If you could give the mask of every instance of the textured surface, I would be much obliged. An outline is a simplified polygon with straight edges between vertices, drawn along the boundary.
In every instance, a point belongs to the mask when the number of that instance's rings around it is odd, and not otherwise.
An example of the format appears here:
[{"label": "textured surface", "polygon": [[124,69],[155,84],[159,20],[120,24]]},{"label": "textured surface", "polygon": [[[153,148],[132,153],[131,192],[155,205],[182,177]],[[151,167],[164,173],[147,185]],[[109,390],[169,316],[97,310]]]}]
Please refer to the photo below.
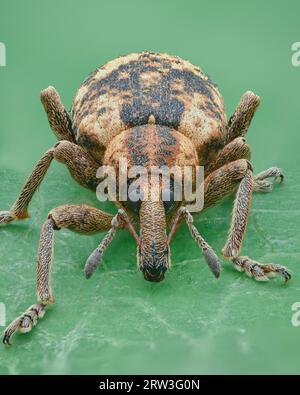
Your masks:
[{"label": "textured surface", "polygon": [[[219,280],[214,279],[185,227],[176,233],[172,246],[173,267],[161,284],[148,284],[136,270],[136,249],[130,234],[119,233],[105,256],[103,267],[88,282],[83,276],[84,261],[99,243],[103,235],[87,237],[63,231],[57,233],[53,281],[53,287],[57,302],[31,334],[15,336],[13,348],[0,347],[0,373],[9,373],[300,373],[300,328],[291,325],[292,304],[300,300],[300,217],[299,204],[300,182],[299,135],[300,69],[291,66],[291,44],[299,39],[299,1],[288,1],[283,9],[273,1],[255,1],[242,5],[237,1],[221,4],[188,0],[173,7],[161,3],[145,5],[137,1],[101,4],[97,1],[89,1],[80,6],[71,1],[46,3],[6,1],[0,16],[1,40],[5,42],[8,50],[8,66],[0,69],[0,178],[0,209],[7,209],[18,193],[25,177],[43,152],[55,142],[39,99],[39,91],[51,84],[58,89],[66,105],[70,106],[76,89],[89,70],[121,54],[150,49],[178,54],[207,71],[218,84],[230,115],[242,94],[249,88],[261,96],[262,102],[247,137],[253,149],[253,162],[256,173],[273,164],[285,169],[286,179],[282,186],[276,185],[272,194],[254,195],[247,234],[242,252],[260,261],[286,264],[293,272],[293,279],[286,287],[278,280],[263,284],[257,283],[238,273],[226,263]],[[31,207],[32,219],[0,229],[0,302],[6,305],[7,323],[35,301],[35,262],[40,228],[50,208],[66,203],[98,204],[92,192],[81,189],[59,164],[54,163]],[[200,217],[195,223],[207,241],[219,252],[225,243],[232,203],[228,200]],[[87,12],[91,21],[79,29]]]},{"label": "textured surface", "polygon": [[[294,272],[294,278],[287,287],[279,279],[267,284],[256,283],[235,271],[227,262],[219,280],[213,277],[201,256],[198,248],[185,228],[175,235],[172,245],[173,267],[162,284],[148,284],[136,270],[136,248],[131,236],[123,232],[119,233],[105,256],[103,267],[89,281],[85,279],[83,271],[85,260],[103,236],[80,236],[63,230],[57,233],[53,281],[53,288],[57,303],[47,311],[46,316],[29,335],[15,335],[13,348],[2,348],[0,356],[0,371],[10,373],[101,373],[220,372],[299,372],[299,329],[291,326],[291,305],[299,299],[299,252],[300,238],[293,225],[300,222],[296,196],[286,197],[299,188],[287,181],[285,186],[275,188],[274,194],[255,196],[244,251],[264,262],[286,263]],[[34,200],[31,220],[1,229],[1,299],[7,304],[7,319],[10,320],[35,301],[35,261],[40,227],[50,207],[58,205],[62,200],[78,203],[84,200],[91,204],[97,204],[91,192],[78,192],[77,185],[71,180],[68,193],[63,195],[53,177],[58,174],[59,185],[69,182],[68,174],[58,169],[49,173],[45,186]],[[207,213],[195,223],[217,251],[222,248],[229,220],[230,205],[230,200]],[[22,177],[10,172],[0,172],[5,181],[0,196],[2,204],[8,204],[18,189]],[[294,174],[289,174],[290,179],[297,180]]]},{"label": "textured surface", "polygon": [[203,165],[207,163],[212,151],[221,145],[226,123],[226,116],[224,110],[224,103],[218,89],[200,68],[179,57],[153,52],[135,53],[112,60],[95,70],[83,83],[76,94],[72,109],[74,133],[79,144],[91,149],[96,158],[104,147],[119,133],[127,128],[147,124],[150,116],[157,125],[168,126],[181,132],[192,139],[197,148],[202,147],[199,156]]}]

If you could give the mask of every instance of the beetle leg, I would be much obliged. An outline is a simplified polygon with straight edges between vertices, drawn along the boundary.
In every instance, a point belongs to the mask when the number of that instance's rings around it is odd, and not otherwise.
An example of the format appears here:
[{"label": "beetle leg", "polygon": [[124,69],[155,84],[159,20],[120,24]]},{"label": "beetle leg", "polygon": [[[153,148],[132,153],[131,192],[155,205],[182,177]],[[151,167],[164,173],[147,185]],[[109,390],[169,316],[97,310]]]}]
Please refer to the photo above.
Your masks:
[{"label": "beetle leg", "polygon": [[21,193],[16,201],[10,210],[11,211],[4,211],[0,212],[0,223],[2,222],[6,223],[11,222],[16,219],[20,220],[29,217],[29,214],[27,210],[29,202],[30,202],[35,192],[41,183],[53,159],[53,155],[55,148],[52,148],[46,152],[39,161],[36,166],[29,178],[27,180],[23,188]]},{"label": "beetle leg", "polygon": [[255,188],[255,180],[263,182],[264,178],[274,176],[282,177],[282,173],[276,168],[271,168],[264,172],[258,174],[257,178],[253,178],[251,165],[245,160],[240,160],[225,166],[210,174],[205,181],[205,193],[204,204],[210,204],[227,195],[237,181],[237,176],[241,177],[241,172],[244,165],[244,175],[240,182],[235,199],[232,216],[232,220],[226,244],[222,251],[223,256],[233,262],[235,268],[240,271],[244,271],[250,276],[259,281],[266,281],[272,275],[282,275],[286,283],[292,276],[284,266],[273,264],[261,264],[247,257],[238,256],[241,246],[247,223],[251,202],[252,194]]},{"label": "beetle leg", "polygon": [[283,182],[284,178],[283,172],[279,168],[275,167],[271,167],[259,173],[255,176],[254,177],[254,191],[257,192],[268,192],[272,190],[274,185],[265,179],[269,178],[274,178],[275,182],[278,177],[280,179],[280,183]]},{"label": "beetle leg", "polygon": [[[214,160],[205,167],[205,176],[206,178],[209,174],[225,165],[235,161],[239,159],[245,159],[249,160],[251,155],[250,147],[247,143],[245,137],[238,137],[231,141],[221,150],[219,152]],[[272,167],[254,176],[253,192],[267,192],[272,191],[273,188],[272,183],[266,180],[267,178],[274,177],[274,179],[280,178],[280,182],[282,182],[284,178],[282,171],[276,167]]]},{"label": "beetle leg", "polygon": [[81,147],[73,143],[66,141],[61,141],[56,145],[54,153],[54,157],[57,161],[66,165],[71,175],[78,183],[86,188],[90,189],[95,191],[98,184],[96,174],[100,164],[93,159],[92,156]]},{"label": "beetle leg", "polygon": [[13,212],[7,211],[0,211],[0,223],[7,224],[15,220],[16,218],[16,217]]},{"label": "beetle leg", "polygon": [[283,266],[276,264],[271,263],[267,264],[261,264],[253,260],[246,256],[240,256],[232,260],[235,268],[239,271],[244,271],[248,276],[253,278],[258,281],[268,281],[269,277],[274,276],[282,276],[286,284],[291,278],[291,275],[287,268]]},{"label": "beetle leg", "polygon": [[96,175],[99,165],[90,155],[79,146],[68,141],[61,141],[45,153],[39,161],[30,176],[27,180],[19,196],[10,211],[0,211],[0,223],[8,223],[14,220],[21,220],[29,217],[28,206],[33,196],[37,189],[41,184],[53,159],[65,164],[68,168],[71,174],[75,180],[85,187],[90,189],[95,190],[97,186],[97,180]]},{"label": "beetle leg", "polygon": [[36,273],[36,277],[37,293],[39,304],[34,305],[27,309],[24,314],[14,320],[7,328],[4,333],[3,342],[9,344],[12,336],[15,332],[19,331],[24,333],[30,331],[37,322],[37,318],[41,318],[45,311],[45,307],[50,304],[54,304],[55,302],[51,286],[51,272],[54,244],[54,231],[66,228],[81,233],[90,234],[107,230],[110,228],[113,216],[95,208],[84,205],[64,205],[56,208],[49,212],[49,216],[43,225],[40,237]]},{"label": "beetle leg", "polygon": [[236,137],[243,136],[247,133],[248,130],[253,117],[260,103],[260,98],[251,91],[247,91],[241,98],[239,103],[235,111],[230,118],[227,127],[227,132],[225,142],[226,144],[235,139]]},{"label": "beetle leg", "polygon": [[56,136],[60,140],[67,140],[72,142],[76,141],[75,140],[72,127],[72,122],[70,116],[62,104],[61,99],[58,93],[54,87],[50,86],[49,87],[41,91],[40,95],[41,101],[43,105],[47,115],[50,126]]},{"label": "beetle leg", "polygon": [[229,195],[238,187],[234,204],[232,219],[227,242],[222,251],[223,255],[228,259],[235,258],[239,252],[246,227],[251,201],[253,189],[253,180],[251,164],[246,159],[241,159],[223,166],[210,174],[205,178],[204,193],[204,209],[210,207],[219,202],[224,198]]},{"label": "beetle leg", "polygon": [[240,182],[246,174],[247,170],[248,170],[250,165],[248,161],[244,159],[241,159],[227,164],[214,171],[205,177],[204,186],[204,210],[223,200],[227,196],[231,195],[238,186]]},{"label": "beetle leg", "polygon": [[32,330],[33,326],[37,324],[38,319],[43,318],[45,313],[45,306],[42,304],[35,304],[30,307],[20,316],[15,319],[6,329],[4,333],[3,340],[3,344],[11,345],[10,341],[13,335],[18,331],[22,333],[26,333]]},{"label": "beetle leg", "polygon": [[222,251],[223,256],[227,258],[234,258],[238,255],[246,228],[248,216],[250,208],[252,196],[253,186],[253,182],[252,169],[247,169],[246,173],[240,183],[237,191],[232,214],[232,219],[227,241]]},{"label": "beetle leg", "polygon": [[205,167],[205,177],[213,171],[225,165],[240,159],[245,159],[249,160],[251,156],[251,152],[250,147],[247,143],[245,137],[238,137],[228,143],[222,150],[220,150],[215,159]]}]

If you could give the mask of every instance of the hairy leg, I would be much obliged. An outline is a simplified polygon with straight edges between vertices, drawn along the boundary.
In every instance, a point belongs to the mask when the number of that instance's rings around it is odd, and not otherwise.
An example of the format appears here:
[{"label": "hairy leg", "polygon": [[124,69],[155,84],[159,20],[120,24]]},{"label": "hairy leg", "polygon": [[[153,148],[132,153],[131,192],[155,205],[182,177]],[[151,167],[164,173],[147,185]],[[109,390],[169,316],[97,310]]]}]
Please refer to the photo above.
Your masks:
[{"label": "hairy leg", "polygon": [[235,161],[239,159],[245,159],[249,160],[251,156],[251,152],[250,147],[247,143],[245,137],[238,137],[228,143],[217,155],[213,162],[212,162],[205,167],[205,175],[209,174],[213,171],[225,165]]},{"label": "hairy leg", "polygon": [[232,219],[227,241],[222,251],[224,257],[232,261],[234,265],[238,270],[243,271],[252,276],[257,280],[266,280],[271,275],[275,274],[284,276],[285,282],[291,278],[290,274],[284,266],[272,264],[263,265],[246,257],[240,257],[239,253],[246,228],[251,202],[252,194],[254,189],[255,181],[252,174],[252,168],[250,164],[247,160],[241,159],[226,165],[213,172],[205,179],[204,196],[204,209],[212,206],[233,192],[238,185],[232,215]]},{"label": "hairy leg", "polygon": [[237,137],[244,136],[248,130],[253,117],[260,103],[260,98],[251,91],[247,91],[241,98],[239,103],[235,111],[230,118],[228,124],[226,139],[226,144],[233,140]]},{"label": "hairy leg", "polygon": [[25,313],[15,319],[8,327],[5,331],[3,341],[5,343],[10,344],[10,340],[14,333],[20,330],[20,332],[27,332],[31,330],[33,326],[37,324],[37,319],[44,316],[46,306],[55,302],[51,286],[51,270],[54,248],[54,231],[59,230],[63,228],[67,228],[74,231],[86,234],[90,234],[111,229],[111,224],[114,217],[112,215],[86,205],[63,205],[52,210],[42,228],[39,242],[38,255],[36,274],[37,295],[39,303],[28,308]]},{"label": "hairy leg", "polygon": [[279,178],[281,183],[284,179],[284,176],[282,170],[277,167],[271,167],[259,173],[255,176],[254,177],[254,191],[257,192],[268,192],[272,190],[273,186],[270,182],[265,179],[269,178],[274,178],[275,181],[278,177]]},{"label": "hairy leg", "polygon": [[[205,176],[207,176],[212,172],[220,168],[225,165],[235,161],[239,159],[245,159],[249,160],[251,156],[251,150],[244,137],[238,137],[231,141],[219,152],[214,161],[209,164],[205,167]],[[267,192],[271,191],[273,187],[272,183],[265,179],[274,177],[275,180],[280,177],[280,182],[282,182],[284,178],[282,171],[276,167],[272,167],[254,176],[253,191],[256,192]]]},{"label": "hairy leg", "polygon": [[14,220],[21,220],[28,217],[28,206],[35,192],[42,182],[53,159],[65,164],[68,168],[71,174],[75,180],[85,187],[95,190],[97,185],[96,173],[99,165],[87,152],[77,145],[68,141],[61,141],[43,155],[30,176],[27,180],[18,198],[9,211],[0,211],[0,223],[8,223]]},{"label": "hairy leg", "polygon": [[70,117],[67,111],[62,104],[61,99],[58,93],[54,87],[51,86],[41,91],[40,95],[41,101],[43,105],[47,115],[50,126],[56,136],[59,140],[65,140],[73,142],[75,141],[72,128],[72,122]]},{"label": "hairy leg", "polygon": [[266,264],[262,264],[256,261],[251,259],[247,256],[239,256],[232,260],[234,266],[238,271],[242,272],[244,271],[249,277],[253,277],[256,281],[268,281],[270,277],[278,275],[283,277],[286,283],[291,279],[291,275],[287,269],[283,266],[276,264],[270,263]]},{"label": "hairy leg", "polygon": [[249,162],[245,159],[241,159],[226,164],[218,169],[209,174],[205,179],[204,188],[204,209],[211,207],[218,203],[226,197],[232,194],[238,186],[240,182],[245,176],[248,170],[251,166]]}]

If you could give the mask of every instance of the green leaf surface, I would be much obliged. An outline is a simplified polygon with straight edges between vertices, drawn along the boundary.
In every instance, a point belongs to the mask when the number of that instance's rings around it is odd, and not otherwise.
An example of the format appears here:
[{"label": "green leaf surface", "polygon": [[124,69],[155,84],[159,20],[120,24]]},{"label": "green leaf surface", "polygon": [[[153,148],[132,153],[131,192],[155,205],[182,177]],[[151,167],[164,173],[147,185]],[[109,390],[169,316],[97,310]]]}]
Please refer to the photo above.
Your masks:
[{"label": "green leaf surface", "polygon": [[[280,278],[266,283],[258,283],[235,271],[229,263],[224,263],[220,279],[216,280],[210,272],[198,248],[184,226],[176,233],[172,245],[172,268],[163,283],[155,284],[146,282],[136,268],[136,246],[128,233],[120,231],[105,255],[103,265],[90,281],[85,279],[83,269],[86,259],[103,236],[82,236],[63,230],[56,233],[53,286],[57,304],[47,310],[46,316],[30,334],[14,336],[14,347],[3,347],[0,356],[1,373],[130,373],[178,373],[183,371],[192,373],[271,372],[288,372],[299,373],[298,346],[299,329],[291,326],[292,304],[299,299],[299,254],[300,235],[295,230],[295,223],[300,223],[300,216],[295,192],[299,190],[299,180],[291,174],[284,185],[276,185],[272,194],[255,195],[244,246],[245,253],[262,262],[285,263],[292,271],[295,277],[285,286]],[[63,203],[86,203],[100,206],[93,194],[79,188],[66,172],[57,169],[50,172],[42,188],[32,202],[31,219],[1,228],[0,254],[1,258],[1,300],[7,305],[7,319],[11,320],[35,301],[35,263],[40,227],[50,208]],[[230,199],[222,204],[200,215],[196,222],[197,227],[216,250],[220,251],[226,238],[232,203]],[[0,175],[4,182],[0,195],[1,204],[7,207],[19,189],[24,178],[14,172],[2,171]]]},{"label": "green leaf surface", "polygon": [[[97,66],[121,54],[145,50],[155,50],[179,55],[204,69],[220,87],[230,115],[244,91],[251,89],[262,97],[262,103],[246,137],[253,149],[252,161],[256,173],[273,165],[284,168],[286,179],[282,185],[275,184],[273,192],[254,196],[249,222],[242,253],[263,263],[272,262],[286,265],[294,276],[286,286],[280,278],[261,284],[236,271],[229,262],[223,262],[223,270],[218,280],[213,277],[185,225],[176,233],[172,243],[172,267],[163,283],[147,283],[136,269],[136,245],[127,232],[119,232],[104,257],[103,265],[89,281],[85,279],[83,269],[86,260],[104,235],[83,236],[64,230],[56,233],[53,287],[57,303],[48,309],[44,318],[33,331],[25,335],[15,335],[13,347],[0,346],[0,373],[16,374],[113,373],[300,373],[300,328],[292,325],[292,305],[300,300],[300,158],[299,154],[300,140],[300,67],[293,67],[291,61],[291,44],[299,40],[299,1],[289,0],[285,2],[253,0],[247,3],[233,0],[227,2],[186,0],[140,2],[136,0],[107,2],[95,0],[38,2],[31,0],[21,3],[14,0],[2,2],[0,17],[0,38],[7,46],[7,66],[0,69],[0,210],[8,209],[17,196],[24,181],[41,155],[55,143],[38,97],[41,89],[54,84],[68,108],[79,84]],[[68,203],[86,203],[115,212],[111,204],[100,205],[93,193],[83,189],[73,181],[61,164],[53,163],[47,177],[32,201],[30,219],[0,228],[0,302],[6,306],[6,325],[35,301],[35,266],[40,228],[51,208]],[[230,221],[232,198],[198,216],[195,222],[199,231],[218,253],[224,245]]]}]

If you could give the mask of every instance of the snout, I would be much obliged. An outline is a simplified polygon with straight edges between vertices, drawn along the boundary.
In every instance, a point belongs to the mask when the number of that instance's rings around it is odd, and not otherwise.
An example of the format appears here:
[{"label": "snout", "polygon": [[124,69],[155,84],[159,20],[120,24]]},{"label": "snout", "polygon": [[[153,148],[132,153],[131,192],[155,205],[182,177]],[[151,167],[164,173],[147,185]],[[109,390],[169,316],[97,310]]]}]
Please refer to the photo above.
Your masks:
[{"label": "snout", "polygon": [[145,280],[153,282],[158,282],[162,281],[169,266],[169,249],[167,244],[165,212],[163,203],[160,201],[157,202],[145,201],[141,203],[140,216],[140,242],[138,258],[138,265],[144,276]]},{"label": "snout", "polygon": [[151,253],[148,249],[146,257],[143,253],[140,256],[140,268],[143,273],[145,280],[153,282],[159,282],[165,279],[165,273],[169,266],[169,258],[168,249],[166,248],[161,252],[157,252],[157,246],[152,246]]},{"label": "snout", "polygon": [[165,277],[164,271],[156,272],[154,273],[146,270],[143,272],[145,280],[152,282],[161,282]]}]

